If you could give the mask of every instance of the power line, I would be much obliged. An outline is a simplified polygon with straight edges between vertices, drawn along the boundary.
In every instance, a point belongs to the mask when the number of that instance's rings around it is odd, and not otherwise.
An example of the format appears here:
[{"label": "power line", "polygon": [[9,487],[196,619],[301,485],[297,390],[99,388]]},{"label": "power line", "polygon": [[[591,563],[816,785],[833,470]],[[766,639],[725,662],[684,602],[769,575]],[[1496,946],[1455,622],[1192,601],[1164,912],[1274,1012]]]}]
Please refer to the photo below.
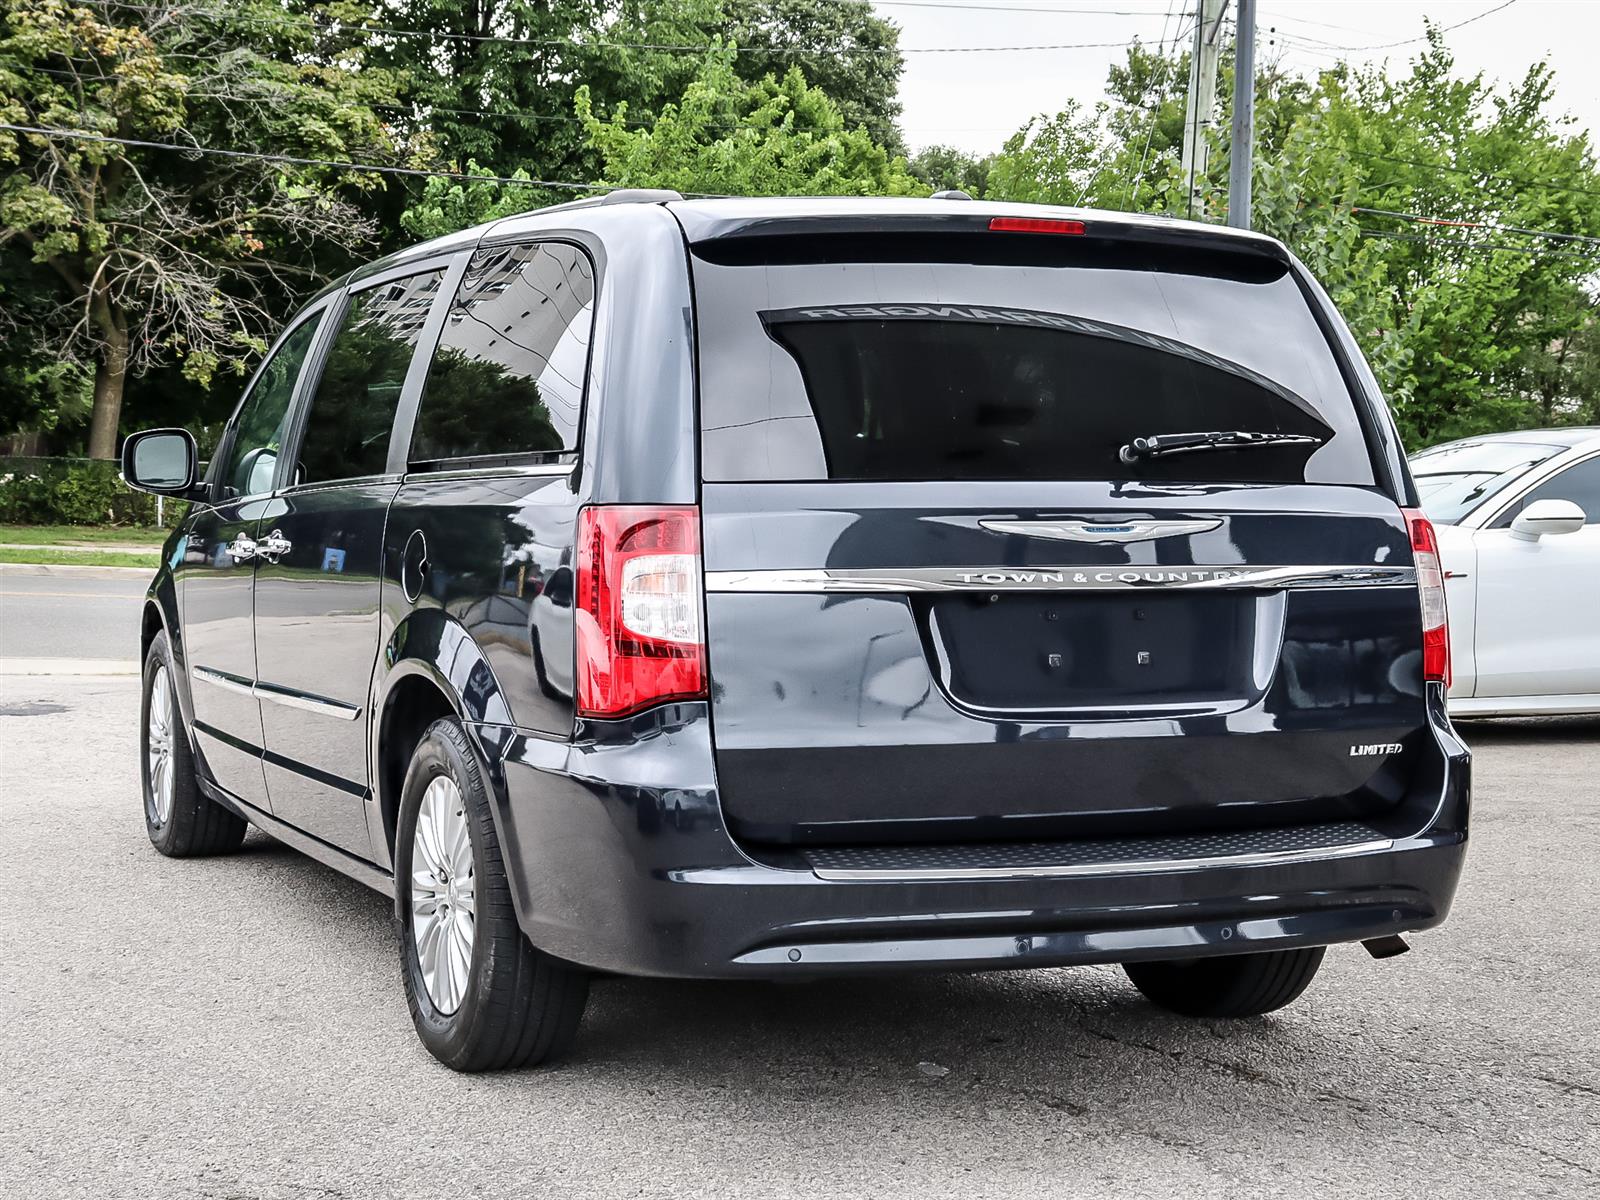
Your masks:
[{"label": "power line", "polygon": [[1587,254],[1552,248],[1523,246],[1509,243],[1445,237],[1431,235],[1371,229],[1366,227],[1358,227],[1362,237],[1396,240],[1429,245],[1440,245],[1463,249],[1511,252],[1552,257],[1566,257],[1600,266],[1600,260]]},{"label": "power line", "polygon": [[[1168,24],[1173,14],[1173,5],[1170,1],[1163,24],[1159,49],[1161,67],[1158,73],[1153,71],[1145,102],[1151,106],[1150,121],[1145,142],[1133,180],[1131,206],[1137,211],[1138,195],[1152,143],[1155,130],[1159,122],[1161,107],[1159,103],[1150,103],[1159,89],[1167,83],[1168,65],[1166,42]],[[1187,31],[1187,24],[1180,22],[1180,27],[1173,39],[1174,49]]]},{"label": "power line", "polygon": [[1555,241],[1583,243],[1600,246],[1600,237],[1540,230],[1500,223],[1431,217],[1419,214],[1365,207],[1352,207],[1351,212],[1357,214],[1365,214],[1453,228],[1474,229],[1484,229],[1496,232],[1511,233]]},{"label": "power line", "polygon": [[1600,197],[1600,190],[1579,187],[1506,175],[1472,168],[1387,155],[1348,147],[1344,152],[1360,157],[1402,165],[1407,165],[1430,170],[1475,176],[1486,181],[1504,182],[1523,187],[1528,187]]},{"label": "power line", "polygon": [[[1452,31],[1474,23],[1514,5],[1518,0],[1502,0],[1502,2],[1465,19],[1450,25],[1439,27],[1438,32],[1443,33]],[[1329,46],[1332,50],[1360,52],[1395,48],[1427,40],[1428,35],[1424,34],[1393,42],[1358,46]]]},{"label": "power line", "polygon": [[413,177],[432,177],[550,189],[610,192],[618,189],[611,185],[590,184],[528,179],[310,158],[280,154],[168,143],[98,134],[83,131],[49,128],[0,122],[0,130],[49,137],[172,151],[193,155],[209,155],[222,157]]},{"label": "power line", "polygon": [[[529,38],[506,35],[460,33],[442,30],[423,30],[353,23],[337,28],[308,19],[299,20],[287,15],[283,21],[263,17],[237,16],[218,10],[193,10],[202,17],[219,18],[271,28],[308,30],[326,33],[353,33],[437,40],[583,50],[639,50],[663,52],[762,54],[798,56],[857,55],[891,57],[906,54],[950,54],[1019,52],[1124,47],[1128,42],[1053,43],[985,46],[887,47],[860,46],[822,47],[748,47],[703,43],[675,43],[580,41],[573,39]],[[152,9],[132,4],[128,7],[148,12]]]}]

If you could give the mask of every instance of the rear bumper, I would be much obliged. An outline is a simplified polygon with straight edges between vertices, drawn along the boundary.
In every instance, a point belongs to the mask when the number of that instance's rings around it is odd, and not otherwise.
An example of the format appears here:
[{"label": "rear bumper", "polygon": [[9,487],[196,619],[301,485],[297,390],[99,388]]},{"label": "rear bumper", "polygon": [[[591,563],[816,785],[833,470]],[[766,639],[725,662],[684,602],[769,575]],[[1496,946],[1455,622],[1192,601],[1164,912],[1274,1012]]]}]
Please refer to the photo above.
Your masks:
[{"label": "rear bumper", "polygon": [[497,725],[476,728],[496,785],[497,822],[522,927],[535,945],[565,960],[618,973],[695,978],[1028,967],[1228,954],[1355,941],[1436,926],[1448,915],[1465,853],[1469,799],[1469,755],[1444,720],[1442,701],[1433,706],[1438,765],[1379,825],[1382,837],[1326,855],[1200,855],[1190,864],[1129,862],[1126,869],[948,873],[825,877],[800,860],[756,861],[728,834],[718,803],[705,705],[675,705],[611,727],[586,729],[577,743],[548,741]]}]

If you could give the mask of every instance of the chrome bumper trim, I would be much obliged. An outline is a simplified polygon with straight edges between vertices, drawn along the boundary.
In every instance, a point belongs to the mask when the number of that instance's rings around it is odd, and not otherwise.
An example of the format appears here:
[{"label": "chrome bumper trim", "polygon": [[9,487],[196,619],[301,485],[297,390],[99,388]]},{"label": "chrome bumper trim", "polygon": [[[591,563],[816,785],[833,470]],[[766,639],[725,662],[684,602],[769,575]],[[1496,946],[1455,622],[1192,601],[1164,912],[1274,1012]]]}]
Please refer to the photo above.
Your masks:
[{"label": "chrome bumper trim", "polygon": [[1053,866],[949,868],[869,869],[812,867],[812,873],[822,880],[879,882],[989,880],[1076,877],[1170,873],[1216,869],[1265,867],[1328,860],[1388,851],[1394,847],[1393,839],[1376,839],[1363,842],[1298,850],[1166,860],[1133,860]]},{"label": "chrome bumper trim", "polygon": [[1415,567],[1351,566],[1125,566],[957,567],[882,569],[776,569],[737,571],[707,571],[704,581],[709,593],[890,593],[1032,591],[1074,591],[1097,592],[1166,588],[1196,590],[1416,586]]}]

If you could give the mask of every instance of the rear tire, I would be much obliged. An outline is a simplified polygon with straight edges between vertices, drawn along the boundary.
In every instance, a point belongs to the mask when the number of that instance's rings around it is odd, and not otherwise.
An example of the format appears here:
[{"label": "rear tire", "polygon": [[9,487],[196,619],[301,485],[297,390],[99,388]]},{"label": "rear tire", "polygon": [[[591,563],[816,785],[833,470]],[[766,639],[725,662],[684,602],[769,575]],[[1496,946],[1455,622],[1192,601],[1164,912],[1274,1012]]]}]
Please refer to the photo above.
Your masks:
[{"label": "rear tire", "polygon": [[447,717],[430,725],[415,750],[402,789],[394,860],[402,970],[408,1004],[419,1038],[434,1057],[456,1071],[470,1072],[518,1068],[552,1060],[567,1052],[575,1038],[587,997],[588,974],[534,948],[518,925],[490,809],[490,797],[479,761],[460,723]]},{"label": "rear tire", "polygon": [[199,789],[193,752],[177,699],[174,667],[166,633],[157,633],[145,658],[141,694],[140,725],[141,780],[147,833],[156,850],[169,857],[187,857],[228,853],[240,847],[248,826],[243,818],[206,797]]},{"label": "rear tire", "polygon": [[1155,1005],[1181,1015],[1205,1018],[1244,1018],[1265,1014],[1290,1004],[1307,989],[1323,961],[1325,947],[1308,948],[1171,962],[1134,962],[1122,964],[1131,982]]}]

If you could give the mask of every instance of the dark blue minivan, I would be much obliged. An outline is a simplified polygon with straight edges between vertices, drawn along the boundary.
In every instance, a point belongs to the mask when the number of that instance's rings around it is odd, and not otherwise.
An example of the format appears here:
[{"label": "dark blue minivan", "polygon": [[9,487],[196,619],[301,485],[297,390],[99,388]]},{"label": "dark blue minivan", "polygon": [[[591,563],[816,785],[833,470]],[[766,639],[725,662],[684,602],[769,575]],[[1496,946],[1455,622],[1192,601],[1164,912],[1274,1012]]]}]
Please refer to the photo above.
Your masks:
[{"label": "dark blue minivan", "polygon": [[190,500],[143,611],[145,821],[156,849],[175,857],[233,850],[250,824],[393,897],[408,1002],[426,1048],[462,1071],[523,1066],[559,1055],[576,1036],[591,972],[726,979],[1118,963],[1153,1003],[1195,1017],[1253,1017],[1297,998],[1333,943],[1361,941],[1380,958],[1447,916],[1465,852],[1470,760],[1445,716],[1448,644],[1438,555],[1375,379],[1326,295],[1282,244],[1263,235],[1121,214],[945,199],[684,199],[630,190],[498,221],[373,262],[328,289],[291,320],[249,385],[207,469],[183,430],[130,436],[122,469],[130,485]]}]

